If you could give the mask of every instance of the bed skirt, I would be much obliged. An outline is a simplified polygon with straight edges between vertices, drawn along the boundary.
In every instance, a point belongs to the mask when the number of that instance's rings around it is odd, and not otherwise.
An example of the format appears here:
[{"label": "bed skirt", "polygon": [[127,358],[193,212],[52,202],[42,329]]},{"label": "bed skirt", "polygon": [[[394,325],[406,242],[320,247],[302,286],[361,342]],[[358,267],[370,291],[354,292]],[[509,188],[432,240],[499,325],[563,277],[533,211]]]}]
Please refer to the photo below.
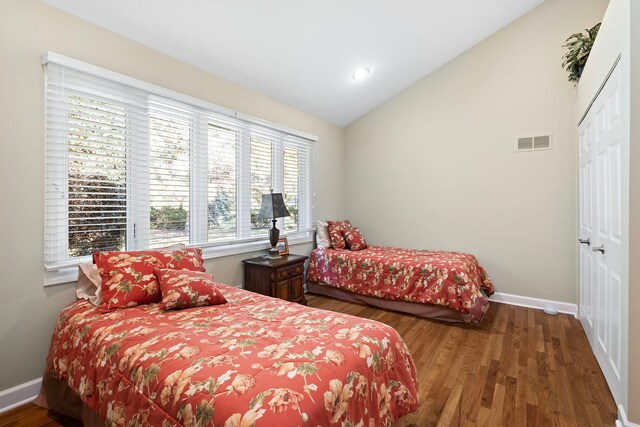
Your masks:
[{"label": "bed skirt", "polygon": [[82,402],[79,396],[65,383],[46,373],[43,377],[41,391],[33,403],[40,406],[81,421],[85,427],[105,427],[104,421],[100,418],[98,414]]},{"label": "bed skirt", "polygon": [[448,322],[463,323],[469,323],[470,316],[446,307],[435,305],[404,301],[388,300],[372,296],[362,295],[346,290],[338,288],[322,283],[308,281],[307,286],[308,292],[318,294],[352,302],[358,302],[363,303],[383,309],[402,312],[415,315],[420,317]]}]

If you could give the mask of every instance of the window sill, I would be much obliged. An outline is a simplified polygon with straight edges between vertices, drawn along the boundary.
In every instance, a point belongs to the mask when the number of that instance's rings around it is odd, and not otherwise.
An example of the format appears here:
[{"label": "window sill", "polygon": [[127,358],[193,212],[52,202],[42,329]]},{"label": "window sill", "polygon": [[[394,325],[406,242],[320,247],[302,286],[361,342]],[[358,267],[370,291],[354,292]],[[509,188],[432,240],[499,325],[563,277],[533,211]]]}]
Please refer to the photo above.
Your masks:
[{"label": "window sill", "polygon": [[[263,240],[249,242],[207,247],[203,247],[203,257],[205,260],[235,255],[263,250],[267,250],[272,247],[266,238]],[[308,232],[297,236],[282,236],[288,238],[289,245],[309,243],[313,241],[313,232]]]},{"label": "window sill", "polygon": [[[202,247],[203,257],[206,260],[265,250],[269,249],[271,246],[265,237],[265,240],[216,246]],[[57,270],[45,271],[44,280],[44,287],[73,282],[77,280],[78,274],[78,269],[77,265],[86,261],[86,259],[72,266],[61,268]],[[310,231],[296,236],[287,236],[289,245],[295,245],[309,243],[313,242],[313,236],[314,232]]]},{"label": "window sill", "polygon": [[78,276],[78,266],[70,266],[72,267],[67,267],[56,270],[48,271],[44,271],[44,287],[55,285],[78,281],[77,280]]}]

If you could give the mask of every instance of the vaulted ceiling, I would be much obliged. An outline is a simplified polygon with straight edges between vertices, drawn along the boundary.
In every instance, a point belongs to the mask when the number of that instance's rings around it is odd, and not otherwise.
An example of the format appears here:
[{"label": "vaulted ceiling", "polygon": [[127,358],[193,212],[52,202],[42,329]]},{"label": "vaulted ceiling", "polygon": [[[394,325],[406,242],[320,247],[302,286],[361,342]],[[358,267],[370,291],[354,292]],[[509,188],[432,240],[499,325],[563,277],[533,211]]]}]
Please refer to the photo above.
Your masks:
[{"label": "vaulted ceiling", "polygon": [[[341,126],[345,126],[541,3],[543,0],[209,0],[41,0],[46,3],[183,61]],[[352,76],[361,67],[371,71],[365,79],[356,82]]]}]

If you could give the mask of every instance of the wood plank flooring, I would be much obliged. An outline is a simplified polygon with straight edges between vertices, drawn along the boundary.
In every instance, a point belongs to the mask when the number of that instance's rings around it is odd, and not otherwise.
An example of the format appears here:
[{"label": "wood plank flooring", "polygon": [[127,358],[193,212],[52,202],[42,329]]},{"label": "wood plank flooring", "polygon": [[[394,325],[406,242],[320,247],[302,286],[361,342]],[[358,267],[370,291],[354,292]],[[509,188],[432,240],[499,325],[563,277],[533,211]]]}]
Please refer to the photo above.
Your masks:
[{"label": "wood plank flooring", "polygon": [[[418,369],[420,404],[418,411],[405,419],[407,427],[450,426],[512,426],[516,427],[537,426],[614,426],[617,415],[617,409],[579,322],[570,315],[549,316],[538,310],[493,303],[481,326],[452,325],[320,296],[308,295],[309,305],[316,307],[373,319],[389,324],[400,333],[411,351]],[[29,404],[0,415],[0,426],[81,426],[79,422]]]},{"label": "wood plank flooring", "polygon": [[538,310],[493,303],[480,326],[452,325],[313,295],[308,301],[311,306],[374,319],[392,325],[402,336],[412,353],[418,369],[420,404],[418,412],[405,418],[407,426],[577,426],[613,426],[617,417],[617,409],[581,326],[577,320],[569,315],[549,316]]}]

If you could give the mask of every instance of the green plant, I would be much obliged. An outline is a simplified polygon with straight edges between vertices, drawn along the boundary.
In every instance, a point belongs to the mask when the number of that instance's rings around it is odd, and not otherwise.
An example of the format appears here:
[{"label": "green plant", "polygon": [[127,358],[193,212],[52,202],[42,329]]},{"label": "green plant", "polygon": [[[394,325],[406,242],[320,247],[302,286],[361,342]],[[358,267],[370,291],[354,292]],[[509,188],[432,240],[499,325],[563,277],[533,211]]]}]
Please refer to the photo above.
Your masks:
[{"label": "green plant", "polygon": [[160,208],[151,207],[150,212],[150,226],[152,230],[177,231],[185,231],[188,216],[188,212],[183,207],[181,203],[178,207],[168,206],[164,206]]},{"label": "green plant", "polygon": [[599,23],[590,29],[585,29],[586,34],[581,32],[573,34],[568,38],[563,46],[564,47],[568,48],[568,51],[563,57],[562,67],[566,69],[569,73],[568,81],[578,82],[581,76],[594,42],[598,33],[601,24]]},{"label": "green plant", "polygon": [[90,255],[94,252],[109,250],[123,250],[125,246],[126,228],[123,224],[122,216],[126,209],[126,185],[124,181],[119,181],[112,176],[100,175],[91,175],[79,173],[70,173],[69,178],[68,195],[69,256],[73,257]]}]

